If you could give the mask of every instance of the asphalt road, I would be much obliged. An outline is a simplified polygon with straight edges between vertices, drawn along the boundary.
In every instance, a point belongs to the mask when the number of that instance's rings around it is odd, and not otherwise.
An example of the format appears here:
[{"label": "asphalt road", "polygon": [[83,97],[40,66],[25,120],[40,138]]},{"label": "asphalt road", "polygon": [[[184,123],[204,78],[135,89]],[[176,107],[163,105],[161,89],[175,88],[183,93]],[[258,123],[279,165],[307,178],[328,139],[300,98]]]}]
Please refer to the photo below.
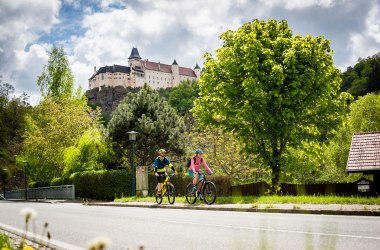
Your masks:
[{"label": "asphalt road", "polygon": [[170,209],[122,207],[86,206],[78,203],[59,203],[55,204],[41,203],[0,201],[0,224],[20,228],[25,228],[24,218],[20,214],[20,210],[25,207],[33,207],[38,213],[33,231],[38,234],[42,232],[42,225],[48,221],[52,239],[85,248],[88,241],[96,237],[105,236],[111,239],[112,245],[106,249],[137,249],[141,245],[148,249],[303,249],[379,249],[380,243],[380,218],[372,216],[342,216],[320,215],[286,214],[256,213]]}]

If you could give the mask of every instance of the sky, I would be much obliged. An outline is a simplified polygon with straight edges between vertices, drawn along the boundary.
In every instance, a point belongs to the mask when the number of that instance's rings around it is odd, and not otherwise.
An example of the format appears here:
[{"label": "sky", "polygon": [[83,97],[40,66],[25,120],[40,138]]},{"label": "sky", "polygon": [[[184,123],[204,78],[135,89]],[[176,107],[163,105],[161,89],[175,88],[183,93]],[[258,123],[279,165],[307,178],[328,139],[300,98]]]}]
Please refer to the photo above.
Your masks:
[{"label": "sky", "polygon": [[127,66],[129,56],[133,47],[137,47],[142,58],[171,65],[175,58],[180,66],[194,68],[197,63],[202,67],[203,61],[202,55],[207,52],[212,53],[223,44],[219,36],[227,30],[236,30],[244,23],[257,19],[266,20],[271,19],[286,20],[294,35],[298,34],[302,35],[323,36],[330,40],[335,66],[344,72],[348,66],[354,66],[359,58],[365,58],[380,52],[380,0],[79,0],[0,0],[0,74],[3,83],[9,83],[15,87],[15,97],[24,92],[30,96],[30,103],[35,106],[40,99],[40,92],[36,82],[48,60],[48,53],[53,46],[63,47],[69,60],[70,68],[75,78],[75,87],[82,86],[83,90],[88,90],[88,80],[94,72],[94,66],[99,67],[116,64]]}]

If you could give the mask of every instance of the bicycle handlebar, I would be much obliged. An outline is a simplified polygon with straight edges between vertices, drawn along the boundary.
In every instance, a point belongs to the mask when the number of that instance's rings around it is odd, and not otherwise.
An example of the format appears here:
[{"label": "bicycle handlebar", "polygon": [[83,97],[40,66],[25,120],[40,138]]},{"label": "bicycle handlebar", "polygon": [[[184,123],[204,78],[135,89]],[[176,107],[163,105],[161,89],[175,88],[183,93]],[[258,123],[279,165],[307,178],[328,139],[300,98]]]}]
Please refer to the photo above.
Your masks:
[{"label": "bicycle handlebar", "polygon": [[213,175],[211,174],[206,171],[198,171],[200,174],[205,175]]}]

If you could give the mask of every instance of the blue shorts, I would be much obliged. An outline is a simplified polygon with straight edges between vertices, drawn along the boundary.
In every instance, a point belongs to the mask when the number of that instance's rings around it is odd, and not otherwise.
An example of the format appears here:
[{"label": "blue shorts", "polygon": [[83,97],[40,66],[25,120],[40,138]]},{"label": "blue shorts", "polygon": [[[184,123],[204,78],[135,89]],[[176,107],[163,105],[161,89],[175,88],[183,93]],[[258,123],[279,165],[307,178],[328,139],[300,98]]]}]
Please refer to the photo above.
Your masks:
[{"label": "blue shorts", "polygon": [[[191,170],[188,171],[189,176],[193,177],[194,179],[194,172]],[[202,179],[203,177],[203,175],[198,171],[197,170],[198,174],[198,179]]]}]

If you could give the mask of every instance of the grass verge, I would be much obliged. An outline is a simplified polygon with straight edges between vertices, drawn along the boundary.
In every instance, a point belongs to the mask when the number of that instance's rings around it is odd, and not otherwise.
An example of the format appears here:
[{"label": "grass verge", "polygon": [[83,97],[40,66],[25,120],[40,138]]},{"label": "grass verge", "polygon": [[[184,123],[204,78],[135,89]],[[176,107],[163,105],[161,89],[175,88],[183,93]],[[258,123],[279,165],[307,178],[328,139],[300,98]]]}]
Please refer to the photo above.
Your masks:
[{"label": "grass verge", "polygon": [[[252,203],[261,204],[282,204],[286,203],[297,204],[355,204],[376,205],[380,205],[380,197],[370,197],[352,196],[344,197],[340,196],[336,196],[330,195],[332,196],[258,196],[227,196],[217,197],[216,204],[254,204]],[[155,197],[124,197],[122,198],[115,199],[115,202],[155,202]],[[186,203],[185,197],[176,197],[176,203]],[[165,196],[163,202],[167,202]]]}]

